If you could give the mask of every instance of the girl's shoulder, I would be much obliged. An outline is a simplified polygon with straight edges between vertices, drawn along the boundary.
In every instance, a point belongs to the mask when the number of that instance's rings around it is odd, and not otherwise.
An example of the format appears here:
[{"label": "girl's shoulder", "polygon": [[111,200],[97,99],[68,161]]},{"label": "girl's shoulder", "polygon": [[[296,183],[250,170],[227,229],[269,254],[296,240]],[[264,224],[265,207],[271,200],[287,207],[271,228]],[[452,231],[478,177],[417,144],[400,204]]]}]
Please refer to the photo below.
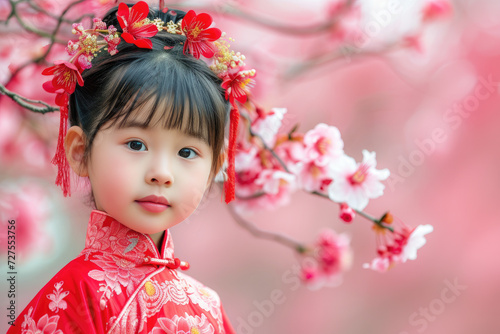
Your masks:
[{"label": "girl's shoulder", "polygon": [[217,292],[209,287],[208,287],[199,281],[188,275],[179,271],[177,274],[180,280],[184,281],[188,288],[196,294],[198,294],[205,299],[211,299],[216,306],[217,304],[220,308],[221,303],[220,298]]},{"label": "girl's shoulder", "polygon": [[100,284],[89,276],[89,272],[95,269],[96,265],[90,261],[86,261],[84,256],[79,256],[62,268],[36,295],[19,315],[7,333],[31,332],[36,333],[50,327],[54,329],[55,334],[59,329],[64,333],[89,333],[95,331],[96,320],[105,320],[106,316],[99,308],[99,292]]}]

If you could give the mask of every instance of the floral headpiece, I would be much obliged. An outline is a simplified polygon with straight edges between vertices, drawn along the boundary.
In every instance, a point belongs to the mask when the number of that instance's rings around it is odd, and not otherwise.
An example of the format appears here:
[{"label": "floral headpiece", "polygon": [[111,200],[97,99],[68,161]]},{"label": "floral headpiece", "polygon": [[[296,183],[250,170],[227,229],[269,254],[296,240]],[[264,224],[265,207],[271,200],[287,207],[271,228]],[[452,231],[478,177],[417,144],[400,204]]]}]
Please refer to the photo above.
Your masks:
[{"label": "floral headpiece", "polygon": [[[256,70],[245,70],[244,56],[229,49],[229,44],[224,35],[218,28],[211,27],[213,22],[211,16],[205,13],[196,14],[193,10],[188,11],[183,19],[177,23],[171,22],[164,22],[160,19],[151,20],[147,18],[149,7],[146,2],[141,1],[130,7],[124,3],[120,3],[117,12],[117,18],[123,32],[119,33],[113,25],[107,26],[100,18],[93,18],[93,29],[85,29],[81,23],[74,23],[72,33],[79,36],[78,41],[69,41],[66,50],[71,57],[70,61],[54,61],[55,65],[44,70],[41,74],[48,75],[54,75],[53,79],[44,83],[42,88],[51,93],[56,93],[55,103],[60,107],[60,127],[57,148],[52,163],[58,166],[58,173],[56,182],[63,190],[65,196],[70,195],[69,165],[65,155],[64,144],[68,123],[68,107],[69,97],[74,91],[77,84],[83,87],[84,81],[81,74],[84,70],[92,67],[91,61],[103,48],[108,51],[110,55],[114,55],[118,52],[117,47],[122,40],[135,45],[140,48],[152,49],[152,42],[148,39],[154,36],[160,31],[164,30],[170,33],[184,35],[186,39],[183,49],[184,54],[189,54],[198,59],[202,56],[210,60],[209,68],[222,80],[222,86],[225,91],[225,98],[231,103],[229,138],[227,157],[227,179],[225,183],[225,200],[227,204],[235,198],[235,151],[239,117],[237,102],[245,103],[249,94],[247,89],[252,85]],[[169,9],[165,8],[161,10],[166,13]]]}]

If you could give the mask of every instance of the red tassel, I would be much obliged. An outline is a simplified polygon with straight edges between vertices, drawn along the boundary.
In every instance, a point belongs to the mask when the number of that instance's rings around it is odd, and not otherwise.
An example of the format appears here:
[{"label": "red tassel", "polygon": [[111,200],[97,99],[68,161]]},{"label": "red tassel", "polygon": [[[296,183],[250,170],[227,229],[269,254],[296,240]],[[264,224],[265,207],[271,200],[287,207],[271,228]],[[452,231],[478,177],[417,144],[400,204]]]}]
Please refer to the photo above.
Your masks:
[{"label": "red tassel", "polygon": [[232,108],[230,114],[230,126],[229,133],[228,156],[227,179],[225,183],[225,201],[228,205],[235,197],[235,161],[236,141],[238,128],[239,118],[239,113],[236,104],[232,102]]},{"label": "red tassel", "polygon": [[57,178],[55,183],[62,188],[64,196],[70,196],[70,183],[69,164],[66,157],[64,146],[64,140],[66,136],[67,132],[68,120],[68,109],[67,105],[65,105],[60,107],[60,124],[58,140],[56,152],[52,160],[52,164],[56,165],[58,168]]}]

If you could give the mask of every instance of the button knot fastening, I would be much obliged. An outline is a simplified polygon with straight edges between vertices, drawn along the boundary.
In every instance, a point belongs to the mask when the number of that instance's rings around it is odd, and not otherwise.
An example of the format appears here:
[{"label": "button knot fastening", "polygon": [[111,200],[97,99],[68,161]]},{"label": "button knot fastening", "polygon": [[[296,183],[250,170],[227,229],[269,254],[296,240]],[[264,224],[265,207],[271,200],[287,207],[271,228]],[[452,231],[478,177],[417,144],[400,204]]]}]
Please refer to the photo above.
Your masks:
[{"label": "button knot fastening", "polygon": [[190,266],[188,262],[182,261],[177,258],[171,259],[161,259],[155,258],[148,257],[144,258],[144,263],[159,265],[165,266],[170,269],[176,269],[180,268],[181,270],[185,270],[189,269]]}]

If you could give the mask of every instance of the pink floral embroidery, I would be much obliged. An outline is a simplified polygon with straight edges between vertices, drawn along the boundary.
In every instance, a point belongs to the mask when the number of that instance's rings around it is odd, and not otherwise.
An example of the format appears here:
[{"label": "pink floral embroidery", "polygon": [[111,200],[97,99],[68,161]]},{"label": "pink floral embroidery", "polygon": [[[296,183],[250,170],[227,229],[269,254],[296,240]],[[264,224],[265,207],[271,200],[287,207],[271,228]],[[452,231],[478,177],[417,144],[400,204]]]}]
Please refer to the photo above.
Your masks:
[{"label": "pink floral embroidery", "polygon": [[171,319],[167,318],[159,318],[157,323],[153,329],[149,334],[191,334],[195,333],[204,334],[213,334],[215,333],[214,329],[212,325],[204,314],[200,316],[189,316],[186,312],[184,318],[177,315],[174,315]]},{"label": "pink floral embroidery", "polygon": [[147,249],[147,244],[144,242],[138,242],[140,237],[144,237],[140,233],[133,231],[113,220],[109,226],[102,226],[105,219],[94,224],[89,228],[86,248],[104,251],[118,252],[133,257],[143,257]]},{"label": "pink floral embroidery", "polygon": [[155,280],[151,280],[146,282],[143,289],[140,290],[138,298],[140,304],[145,311],[145,317],[150,317],[160,311],[160,310],[169,300],[169,296],[166,292],[165,285],[164,283],[160,284]]},{"label": "pink floral embroidery", "polygon": [[62,281],[54,284],[55,289],[52,294],[47,294],[47,298],[53,301],[49,303],[49,307],[51,311],[58,313],[59,309],[65,310],[67,307],[67,303],[63,300],[69,293],[69,291],[63,291],[61,286],[65,283]]},{"label": "pink floral embroidery", "polygon": [[86,247],[91,248],[104,249],[109,247],[109,231],[110,227],[103,227],[102,224],[105,220],[105,216],[98,216],[98,221],[93,224],[89,229],[87,235],[87,243]]},{"label": "pink floral embroidery", "polygon": [[56,315],[50,317],[46,314],[39,319],[36,324],[34,320],[31,316],[33,311],[33,307],[30,307],[28,314],[24,316],[24,321],[21,326],[22,330],[21,333],[32,334],[36,334],[40,333],[47,334],[63,334],[62,330],[57,329],[57,324],[60,317]]},{"label": "pink floral embroidery", "polygon": [[184,305],[186,304],[190,301],[186,292],[187,288],[187,285],[182,281],[176,280],[172,280],[164,283],[165,287],[164,286],[165,290],[171,301],[178,305]]},{"label": "pink floral embroidery", "polygon": [[216,293],[210,289],[206,287],[202,286],[192,286],[188,291],[190,298],[193,304],[198,304],[203,310],[208,311],[216,320],[220,315],[219,313],[220,309],[220,302],[218,297]]},{"label": "pink floral embroidery", "polygon": [[[138,307],[136,298],[131,303],[117,319],[116,317],[108,322],[108,331],[105,333],[114,334],[144,333],[143,329],[145,324],[147,324],[146,316],[145,318],[144,314],[141,321],[140,316],[138,311]],[[109,328],[110,324],[112,326]]]},{"label": "pink floral embroidery", "polygon": [[122,293],[122,287],[125,287],[128,295],[132,294],[134,290],[134,286],[140,283],[145,276],[145,273],[151,269],[144,267],[136,267],[136,264],[132,262],[122,258],[108,254],[105,254],[100,256],[96,256],[96,259],[90,260],[103,269],[102,271],[98,270],[92,270],[87,274],[93,279],[104,282],[100,284],[99,292],[103,292],[100,302],[101,309],[105,309],[108,298],[109,300],[114,292],[118,295]]}]

